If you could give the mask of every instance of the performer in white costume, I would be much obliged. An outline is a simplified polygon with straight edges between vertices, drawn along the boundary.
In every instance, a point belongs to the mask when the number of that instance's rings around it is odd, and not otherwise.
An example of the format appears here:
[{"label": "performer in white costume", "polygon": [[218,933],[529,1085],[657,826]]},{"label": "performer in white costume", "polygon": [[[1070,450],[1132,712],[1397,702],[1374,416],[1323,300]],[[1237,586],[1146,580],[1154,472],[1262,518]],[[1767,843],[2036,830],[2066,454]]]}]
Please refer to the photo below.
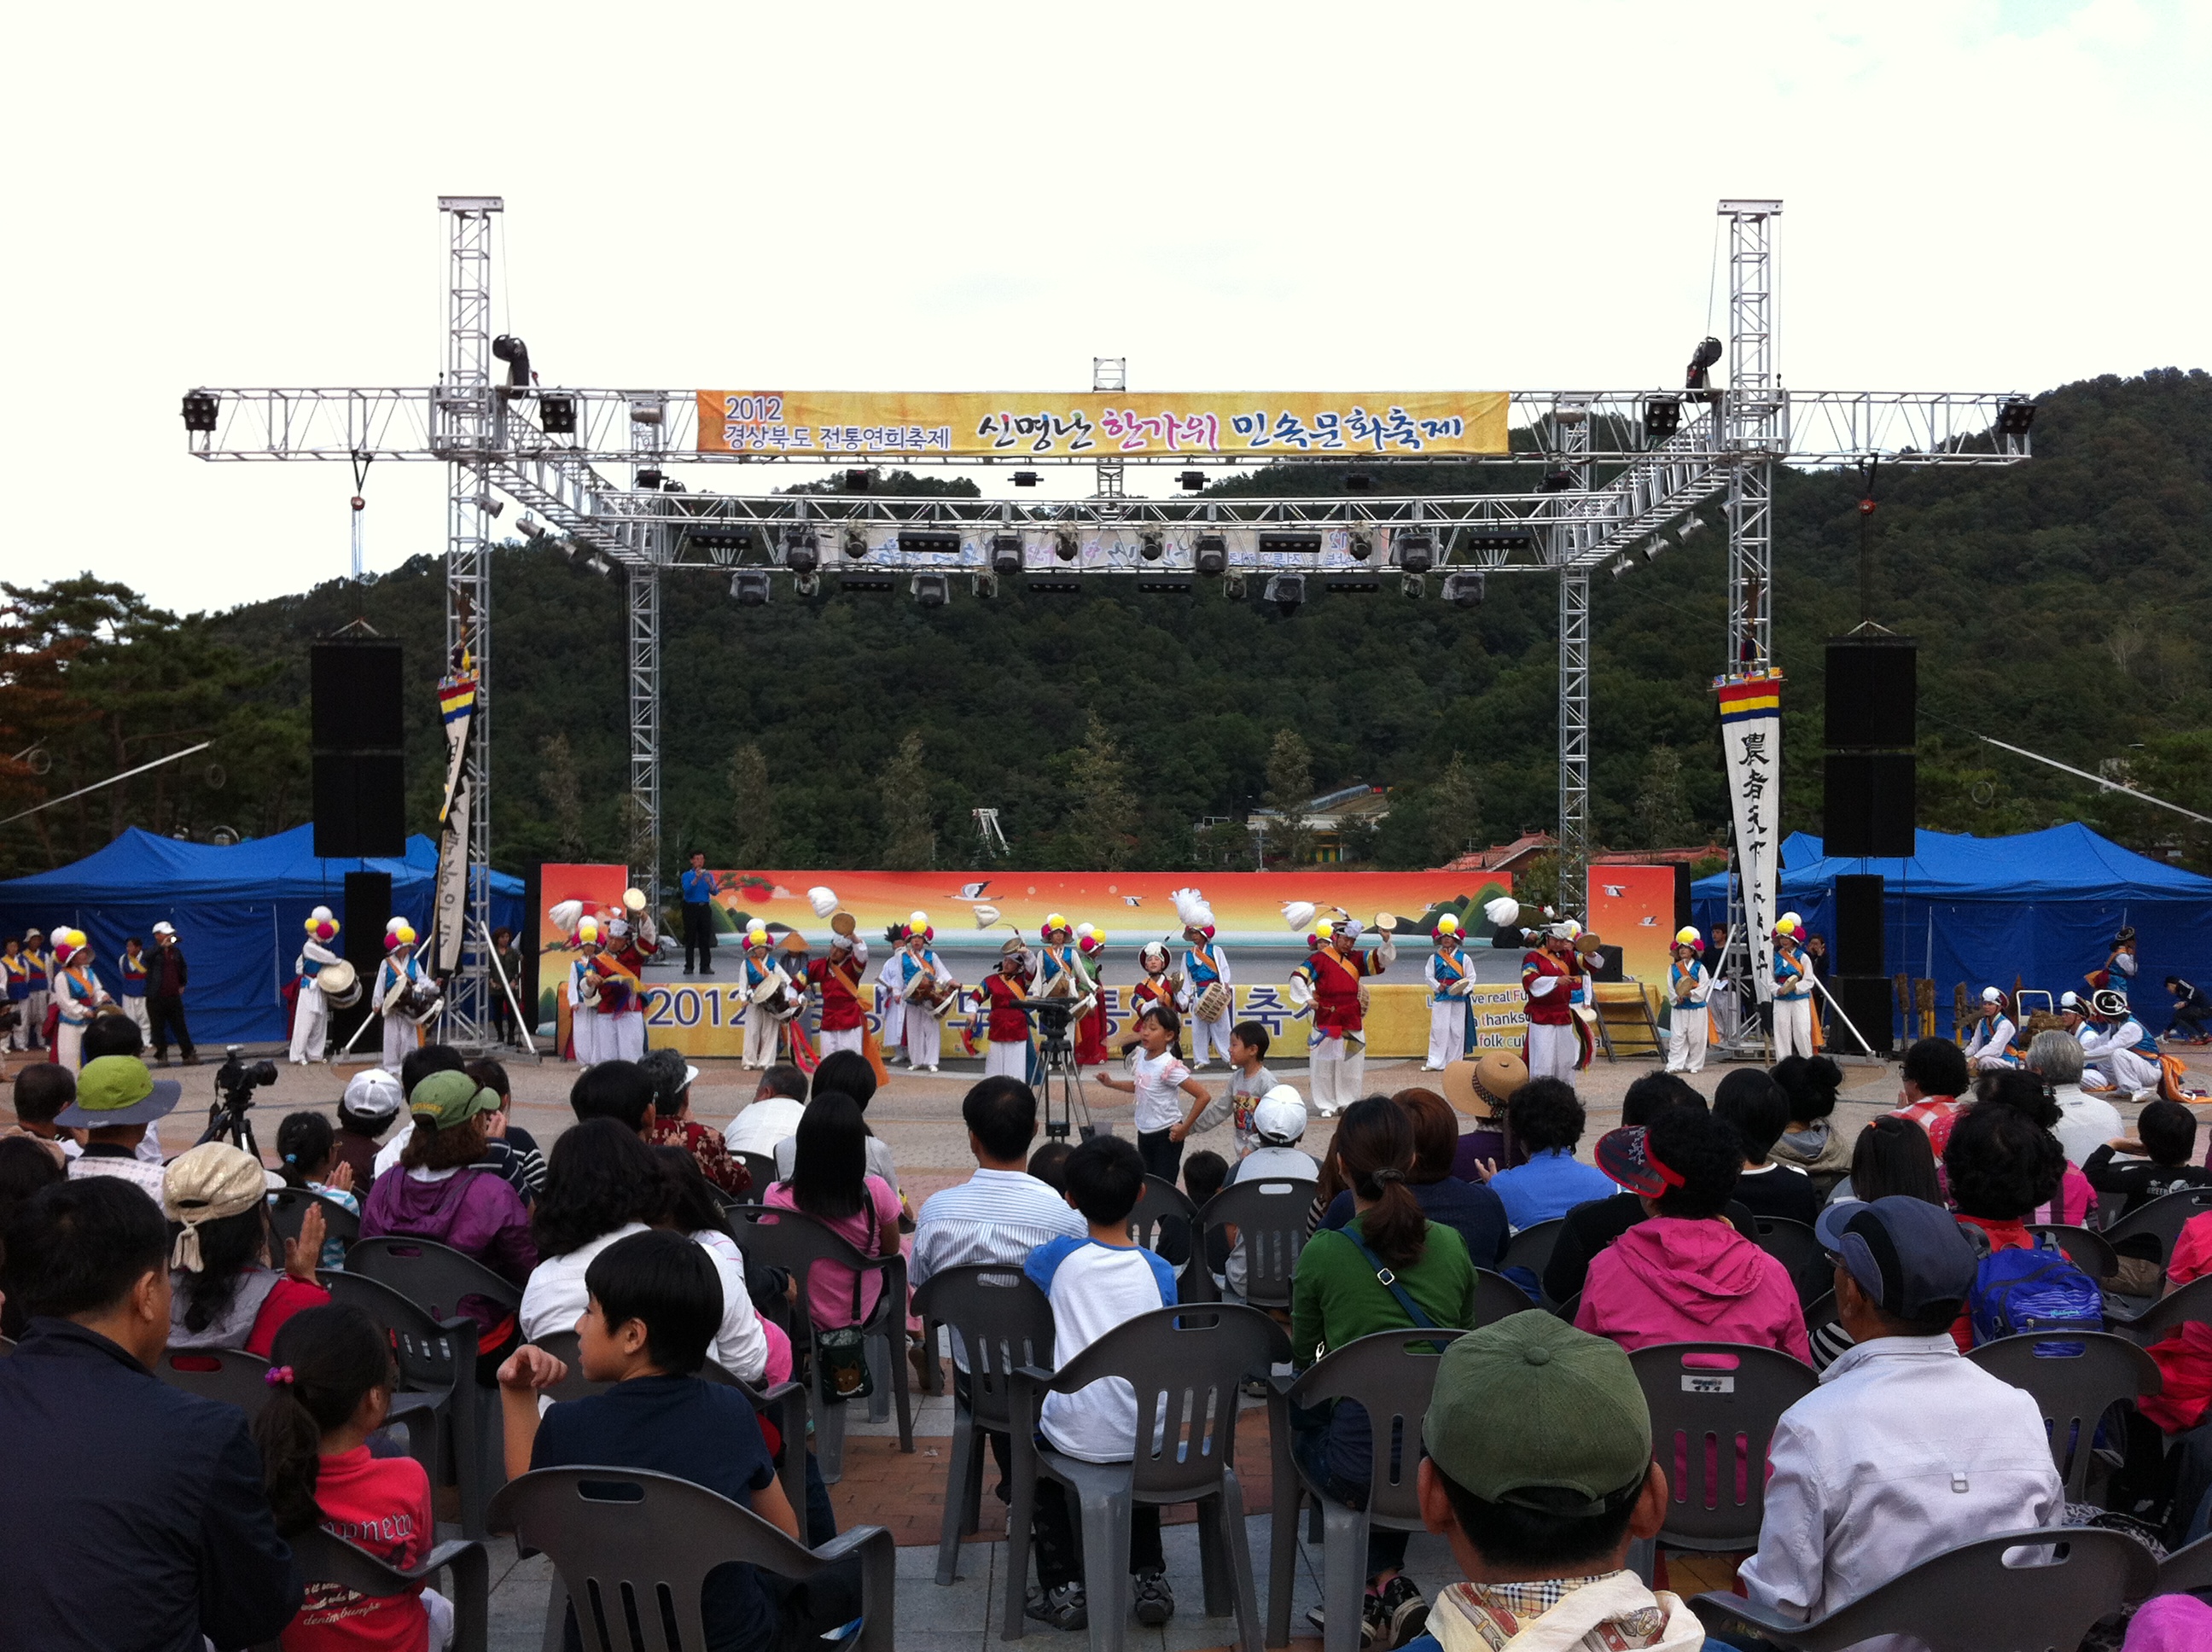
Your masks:
[{"label": "performer in white costume", "polygon": [[1188,949],[1181,961],[1182,998],[1188,1005],[1192,1051],[1191,1069],[1197,1072],[1208,1066],[1213,1051],[1227,1064],[1230,1032],[1235,1018],[1233,979],[1224,950],[1217,943],[1213,911],[1197,889],[1176,889],[1171,895]]},{"label": "performer in white costume", "polygon": [[885,938],[889,951],[878,975],[877,997],[882,1016],[880,1045],[886,1066],[905,1062],[904,1032],[906,1009],[903,996],[904,982],[916,969],[904,947],[913,933],[912,920],[887,926]]},{"label": "performer in white costume", "polygon": [[933,1010],[951,994],[957,998],[960,987],[933,948],[934,932],[924,912],[911,914],[909,936],[902,953],[908,966],[899,990],[905,1006],[903,1033],[909,1067],[917,1072],[937,1072],[940,1058],[942,1025]]},{"label": "performer in white costume", "polygon": [[1424,1071],[1440,1072],[1465,1054],[1470,995],[1474,983],[1473,967],[1462,946],[1462,926],[1457,916],[1448,913],[1439,916],[1433,935],[1434,949],[1423,970],[1430,988],[1430,1033]]},{"label": "performer in white costume", "polygon": [[88,937],[81,931],[62,926],[54,932],[51,992],[57,1012],[54,1061],[74,1072],[82,1066],[82,1036],[100,1006],[111,1000],[94,972]]},{"label": "performer in white costume", "polygon": [[412,952],[417,936],[405,918],[393,918],[387,925],[385,957],[380,964],[376,981],[375,1000],[380,1014],[382,1044],[380,1066],[389,1072],[398,1072],[406,1054],[422,1044],[422,1029],[416,1022],[401,1011],[400,1000],[408,989],[421,983],[425,977]]},{"label": "performer in white costume", "polygon": [[775,1062],[781,1028],[762,993],[780,983],[787,993],[789,981],[772,957],[772,937],[765,923],[756,919],[746,930],[738,979],[746,997],[743,1066],[763,1071]]},{"label": "performer in white costume", "polygon": [[1993,986],[1984,988],[1973,1031],[1963,1052],[1971,1069],[1978,1072],[1999,1071],[2020,1066],[2019,1060],[2008,1052],[2017,1033],[2007,994]]},{"label": "performer in white costume", "polygon": [[1778,1063],[1793,1054],[1810,1057],[1816,1053],[1812,1032],[1812,986],[1810,967],[1799,951],[1802,932],[1802,920],[1796,913],[1784,913],[1773,930],[1773,1058]]},{"label": "performer in white costume", "polygon": [[1709,1037],[1709,1005],[1712,982],[1700,957],[1699,936],[1693,925],[1680,930],[1674,940],[1668,977],[1670,1028],[1666,1072],[1693,1073],[1701,1071],[1707,1054]]},{"label": "performer in white costume", "polygon": [[2085,1058],[2096,1065],[2083,1074],[2083,1088],[2095,1088],[2101,1078],[2103,1087],[2137,1100],[2156,1099],[2164,1073],[2155,1042],[2133,1014],[2124,993],[2109,987],[2093,993],[2092,1003],[2096,1025],[2087,1029],[2082,1041]]},{"label": "performer in white costume", "polygon": [[291,1063],[303,1065],[320,1060],[328,1036],[329,1008],[318,979],[323,966],[341,962],[340,955],[331,948],[341,928],[329,908],[318,905],[306,921],[307,941],[295,964],[299,985],[289,1054]]}]

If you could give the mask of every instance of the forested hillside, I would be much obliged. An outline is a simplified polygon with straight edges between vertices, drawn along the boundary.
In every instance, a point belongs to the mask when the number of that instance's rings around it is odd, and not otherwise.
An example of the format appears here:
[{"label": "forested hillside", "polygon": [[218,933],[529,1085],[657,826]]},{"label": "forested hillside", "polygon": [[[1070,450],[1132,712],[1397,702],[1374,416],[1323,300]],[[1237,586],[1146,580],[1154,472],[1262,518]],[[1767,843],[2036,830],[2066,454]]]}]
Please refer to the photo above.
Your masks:
[{"label": "forested hillside", "polygon": [[[1316,790],[1360,780],[1398,787],[1392,818],[1368,850],[1384,865],[1419,865],[1554,818],[1556,586],[1540,577],[1494,577],[1478,611],[1381,595],[1319,595],[1291,618],[1203,586],[1195,597],[968,595],[925,613],[902,592],[735,606],[722,579],[702,571],[665,581],[665,805],[670,848],[702,843],[717,864],[828,865],[972,859],[971,807],[996,806],[1018,863],[1177,867],[1248,854],[1242,831],[1193,832],[1206,817],[1235,817],[1297,781],[1297,732]],[[2212,680],[2202,639],[2212,617],[2212,377],[2166,372],[2072,385],[2042,398],[2033,463],[2008,470],[1882,471],[1873,523],[1875,618],[1922,641],[1922,823],[1993,835],[2076,817],[2137,847],[2212,861],[2212,843],[2185,820],[1978,744],[1986,732],[2212,813]],[[17,665],[0,701],[0,756],[43,738],[52,771],[0,776],[8,812],[204,737],[210,754],[0,833],[6,872],[26,871],[96,848],[123,823],[264,833],[306,817],[306,645],[355,617],[406,642],[414,694],[411,820],[426,829],[441,774],[434,688],[442,643],[438,568],[427,556],[360,589],[342,584],[179,623],[89,578],[61,590],[10,587]],[[492,713],[496,859],[620,857],[626,756],[623,591],[547,545],[514,545],[495,558]],[[1593,779],[1598,835],[1617,847],[1699,839],[1723,824],[1710,679],[1721,665],[1724,534],[1714,531],[1594,590]],[[1785,689],[1788,823],[1819,829],[1820,641],[1857,623],[1858,477],[1786,474],[1778,485],[1775,613]],[[1341,474],[1319,468],[1243,484],[1334,492]]]}]

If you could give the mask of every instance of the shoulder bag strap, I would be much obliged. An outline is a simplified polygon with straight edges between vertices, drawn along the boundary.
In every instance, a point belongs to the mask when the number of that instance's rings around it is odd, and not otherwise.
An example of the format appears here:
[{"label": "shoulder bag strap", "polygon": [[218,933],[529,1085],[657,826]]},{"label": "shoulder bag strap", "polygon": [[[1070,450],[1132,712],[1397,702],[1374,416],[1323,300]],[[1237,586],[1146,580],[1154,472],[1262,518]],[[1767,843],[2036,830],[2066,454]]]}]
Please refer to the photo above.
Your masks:
[{"label": "shoulder bag strap", "polygon": [[[1373,1272],[1376,1279],[1393,1297],[1417,1329],[1440,1329],[1398,1280],[1395,1274],[1347,1224],[1338,1231],[1354,1245]],[[1430,1345],[1441,1355],[1444,1345],[1437,1343]]]}]

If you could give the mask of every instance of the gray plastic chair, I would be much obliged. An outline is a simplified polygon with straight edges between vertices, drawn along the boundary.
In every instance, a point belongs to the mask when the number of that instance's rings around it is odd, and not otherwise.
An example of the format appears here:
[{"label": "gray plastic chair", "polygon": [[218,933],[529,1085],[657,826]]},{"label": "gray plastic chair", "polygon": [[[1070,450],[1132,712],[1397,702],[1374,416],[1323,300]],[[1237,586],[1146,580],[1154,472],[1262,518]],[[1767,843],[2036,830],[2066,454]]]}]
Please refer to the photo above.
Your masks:
[{"label": "gray plastic chair", "polygon": [[1810,1225],[1784,1218],[1759,1217],[1754,1219],[1757,1245],[1785,1266],[1798,1292],[1801,1306],[1809,1306],[1832,1291],[1834,1262]]},{"label": "gray plastic chair", "polygon": [[2212,1187],[2181,1188],[2145,1204],[2103,1230],[2103,1236],[2116,1248],[2124,1239],[2147,1234],[2157,1239],[2161,1266],[2168,1260],[2181,1228],[2192,1218],[2212,1212]]},{"label": "gray plastic chair", "polygon": [[1654,1345],[1631,1351],[1630,1359],[1650,1412],[1655,1456],[1668,1475],[1671,1499],[1658,1540],[1661,1546],[1704,1552],[1744,1551],[1757,1548],[1763,1514],[1767,1454],[1771,1436],[1783,1413],[1818,1386],[1814,1371],[1792,1357],[1768,1347],[1714,1342],[1684,1342]]},{"label": "gray plastic chair", "polygon": [[969,1265],[949,1269],[931,1277],[915,1294],[914,1311],[932,1324],[940,1322],[952,1329],[954,1351],[968,1361],[964,1396],[955,1382],[955,1415],[936,1574],[939,1586],[956,1582],[962,1538],[978,1530],[988,1435],[1011,1432],[1007,1376],[1015,1368],[1048,1368],[1055,1357],[1055,1326],[1049,1299],[1017,1266]]},{"label": "gray plastic chair", "polygon": [[1478,1328],[1518,1312],[1538,1309],[1540,1305],[1531,1299],[1524,1290],[1498,1272],[1477,1267],[1473,1328]]},{"label": "gray plastic chair", "polygon": [[[1040,1472],[1062,1483],[1077,1506],[1089,1608],[1089,1643],[1093,1652],[1119,1652],[1125,1642],[1131,1605],[1127,1563],[1133,1505],[1196,1503],[1206,1615],[1237,1614],[1242,1652],[1261,1652],[1262,1632],[1241,1489],[1232,1462],[1241,1384],[1291,1357],[1287,1334],[1267,1314],[1233,1303],[1164,1308],[1138,1315],[1104,1334],[1056,1374],[1030,1367],[1015,1370],[1009,1383],[1013,1502],[1001,1638],[1023,1638],[1036,1484]],[[1072,1393],[1109,1376],[1127,1379],[1135,1390],[1137,1440],[1148,1447],[1131,1462],[1099,1464],[1078,1460],[1037,1444],[1036,1427],[1045,1394]],[[1278,1452],[1286,1448],[1287,1406],[1278,1393],[1270,1397],[1270,1421]]]},{"label": "gray plastic chair", "polygon": [[483,1408],[474,1383],[477,1323],[464,1314],[441,1321],[380,1280],[338,1270],[319,1270],[318,1279],[337,1303],[358,1307],[381,1327],[391,1345],[398,1377],[387,1421],[405,1426],[410,1454],[422,1466],[433,1485],[454,1484],[459,1495],[464,1535],[477,1540],[485,1536],[484,1515],[489,1495],[491,1471],[483,1456],[492,1430],[483,1427]]},{"label": "gray plastic chair", "polygon": [[2030,1224],[2030,1232],[2048,1236],[2077,1266],[2094,1278],[2108,1280],[2118,1272],[2119,1255],[2110,1241],[2102,1235],[2086,1228],[2066,1224]]},{"label": "gray plastic chair", "polygon": [[2158,1564],[2155,1594],[2191,1592],[2212,1588],[2212,1536],[2207,1536],[2172,1552]]},{"label": "gray plastic chair", "polygon": [[166,1349],[153,1373],[163,1382],[177,1389],[238,1406],[250,1423],[268,1401],[269,1391],[266,1377],[270,1362],[261,1357],[237,1350],[194,1347]]},{"label": "gray plastic chair", "polygon": [[360,1219],[358,1214],[334,1200],[303,1188],[285,1187],[271,1193],[269,1200],[271,1223],[278,1236],[286,1242],[297,1238],[307,1209],[320,1207],[325,1218],[326,1240],[334,1239],[349,1247],[359,1237]]},{"label": "gray plastic chair", "polygon": [[2162,1339],[2180,1325],[2190,1322],[2212,1325],[2212,1274],[2190,1281],[2157,1301],[2140,1314],[2130,1318],[2106,1313],[2106,1328],[2146,1346]]},{"label": "gray plastic chair", "polygon": [[[1700,1594],[1689,1603],[1711,1634],[1726,1634],[1739,1625],[1793,1652],[1840,1652],[1876,1635],[1901,1634],[1917,1637],[1932,1652],[2071,1652],[2099,1619],[2154,1588],[2158,1570],[2149,1551],[2126,1534],[2091,1528],[2052,1528],[1991,1536],[1938,1554],[1818,1621],[1804,1625],[1729,1593]],[[2007,1564],[2006,1552],[2027,1549],[2019,1564]]]},{"label": "gray plastic chair", "polygon": [[467,1254],[433,1241],[412,1236],[392,1234],[359,1240],[347,1249],[345,1271],[379,1280],[442,1321],[464,1312],[459,1304],[468,1297],[481,1297],[509,1313],[520,1308],[522,1291]]},{"label": "gray plastic chair", "polygon": [[1219,1300],[1211,1268],[1203,1260],[1206,1254],[1198,1206],[1171,1181],[1147,1173],[1130,1219],[1133,1237],[1139,1245],[1173,1262],[1177,1255],[1178,1301],[1184,1303]]},{"label": "gray plastic chair", "polygon": [[[1309,1406],[1331,1400],[1356,1401],[1370,1419],[1372,1463],[1365,1509],[1355,1509],[1329,1498],[1291,1460],[1286,1441],[1275,1465],[1271,1531],[1267,1644],[1281,1646],[1290,1638],[1292,1584],[1297,1570],[1297,1518],[1301,1491],[1315,1498],[1322,1519],[1323,1652],[1358,1652],[1369,1531],[1373,1525],[1408,1532],[1424,1529],[1416,1491],[1421,1423],[1428,1409],[1443,1346],[1465,1333],[1441,1328],[1415,1332],[1386,1331],[1361,1337],[1327,1354],[1289,1384],[1285,1397],[1291,1406]],[[1500,1278],[1497,1282],[1532,1309],[1523,1292]],[[1401,1442],[1394,1466],[1391,1443],[1395,1435]]]},{"label": "gray plastic chair", "polygon": [[848,1558],[857,1558],[863,1578],[864,1621],[851,1645],[861,1652],[893,1652],[896,1552],[890,1533],[878,1526],[854,1527],[817,1551],[806,1548],[744,1508],[689,1481],[647,1472],[607,1467],[536,1470],[507,1484],[492,1501],[493,1529],[514,1533],[518,1544],[546,1552],[557,1575],[548,1607],[547,1640],[556,1646],[566,1607],[573,1597],[585,1652],[632,1652],[624,1608],[634,1610],[649,1652],[702,1652],[707,1644],[701,1610],[701,1590],[708,1573],[726,1562],[744,1562],[784,1578],[805,1582]]},{"label": "gray plastic chair", "polygon": [[1555,1218],[1534,1224],[1514,1234],[1498,1263],[1499,1272],[1525,1267],[1540,1279],[1563,1226],[1564,1218]]},{"label": "gray plastic chair", "polygon": [[774,1156],[732,1149],[730,1156],[744,1164],[751,1178],[747,1192],[732,1202],[758,1204],[762,1202],[769,1186],[779,1179]]},{"label": "gray plastic chair", "polygon": [[874,1311],[859,1321],[866,1345],[882,1344],[885,1358],[870,1357],[880,1395],[886,1374],[895,1400],[902,1452],[914,1453],[909,1362],[906,1358],[908,1296],[904,1256],[899,1254],[868,1259],[826,1225],[803,1213],[776,1208],[747,1206],[730,1211],[731,1229],[751,1272],[754,1266],[784,1268],[799,1285],[793,1352],[803,1344],[814,1419],[817,1464],[826,1485],[841,1481],[847,1406],[827,1394],[808,1302],[811,1264],[821,1260],[846,1267],[855,1274],[852,1312],[858,1313],[866,1274],[879,1274],[882,1286]]},{"label": "gray plastic chair", "polygon": [[[289,1539],[296,1577],[305,1584],[337,1583],[368,1597],[384,1598],[397,1595],[449,1570],[453,1576],[445,1592],[453,1604],[455,1616],[452,1652],[486,1652],[489,1643],[489,1557],[481,1543],[472,1540],[452,1541],[438,1545],[414,1568],[401,1570],[319,1528],[313,1527]],[[279,1652],[279,1642],[263,1643],[263,1652]]]},{"label": "gray plastic chair", "polygon": [[1227,1185],[1200,1209],[1193,1238],[1194,1254],[1204,1256],[1212,1231],[1229,1225],[1236,1228],[1245,1273],[1242,1301],[1254,1307],[1288,1309],[1297,1260],[1309,1237],[1306,1223],[1318,1186],[1313,1179],[1267,1177]]},{"label": "gray plastic chair", "polygon": [[2112,1405],[2161,1392],[2162,1376],[2156,1364],[2142,1348],[2118,1336],[2103,1333],[2052,1331],[2003,1338],[1972,1349],[1967,1357],[1992,1375],[2029,1393],[2042,1408],[2055,1464],[2064,1480],[2067,1502],[2083,1501],[2099,1422]]}]

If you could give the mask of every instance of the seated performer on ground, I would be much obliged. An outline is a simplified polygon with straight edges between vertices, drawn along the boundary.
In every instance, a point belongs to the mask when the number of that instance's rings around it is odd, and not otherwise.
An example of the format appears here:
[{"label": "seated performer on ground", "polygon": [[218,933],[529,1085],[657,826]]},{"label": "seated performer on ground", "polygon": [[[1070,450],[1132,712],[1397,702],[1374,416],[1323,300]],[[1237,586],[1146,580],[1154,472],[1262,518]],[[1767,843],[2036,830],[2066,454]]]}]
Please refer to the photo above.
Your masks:
[{"label": "seated performer on ground", "polygon": [[2083,1072],[2082,1084],[2088,1090],[2112,1090],[2142,1099],[2155,1099],[2163,1074],[2155,1042],[2132,1013],[2124,993],[2108,988],[2098,991],[2092,997],[2094,1027],[2084,1029],[2083,1049],[2085,1059],[2094,1065]]},{"label": "seated performer on ground", "polygon": [[1963,1050],[1969,1066],[1978,1072],[2014,1067],[2020,1064],[2010,1048],[2018,1030],[2011,1017],[2008,996],[1993,985],[1982,990],[1980,1005],[1970,1024],[1972,1029]]}]

